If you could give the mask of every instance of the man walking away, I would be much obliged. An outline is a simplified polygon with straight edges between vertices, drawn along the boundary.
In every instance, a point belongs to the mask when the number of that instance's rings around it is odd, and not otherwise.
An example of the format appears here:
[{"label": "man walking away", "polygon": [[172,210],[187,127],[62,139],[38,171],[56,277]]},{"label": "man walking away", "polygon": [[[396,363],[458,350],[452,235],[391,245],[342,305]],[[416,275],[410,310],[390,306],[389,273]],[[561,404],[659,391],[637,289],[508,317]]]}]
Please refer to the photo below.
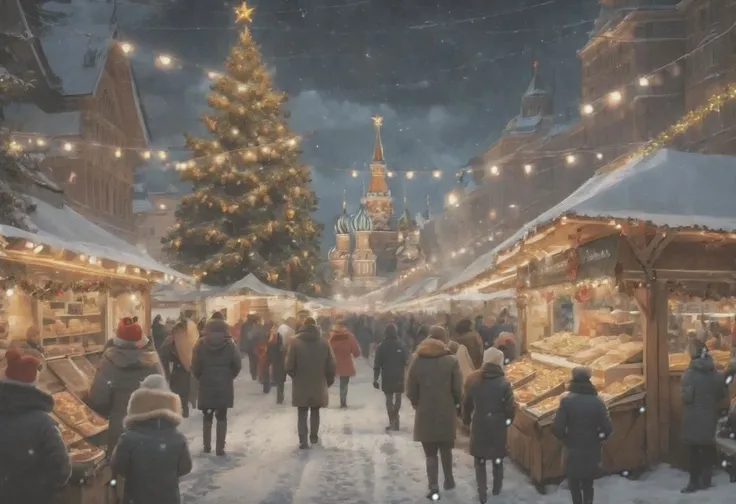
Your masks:
[{"label": "man walking away", "polygon": [[266,353],[267,362],[267,366],[270,370],[270,378],[275,385],[277,390],[277,404],[283,404],[284,398],[284,394],[285,374],[284,370],[285,362],[285,339],[282,332],[286,333],[291,330],[283,323],[278,330],[274,326],[271,330]]},{"label": "man walking away", "polygon": [[504,354],[499,350],[492,347],[484,351],[482,368],[469,374],[466,382],[463,403],[463,423],[470,428],[470,453],[474,458],[474,462],[479,500],[481,504],[487,503],[487,463],[491,462],[493,479],[492,494],[499,495],[502,489],[503,475],[503,460],[506,456],[507,430],[513,420],[515,409],[512,387],[504,375],[503,368]]},{"label": "man walking away", "polygon": [[439,463],[441,459],[444,477],[444,490],[456,488],[452,470],[452,453],[457,427],[457,415],[460,408],[462,391],[462,381],[459,363],[446,347],[449,340],[445,328],[435,325],[430,330],[428,338],[420,343],[409,367],[406,388],[407,397],[416,411],[414,427],[414,440],[421,442],[425,453],[429,492],[427,496],[430,500],[437,500],[439,496]]},{"label": "man walking away", "polygon": [[336,374],[339,378],[340,407],[343,409],[347,408],[347,395],[350,378],[356,375],[355,363],[353,359],[360,357],[360,350],[355,336],[345,327],[342,316],[337,316],[335,320],[334,326],[329,338],[329,344],[335,357],[336,363]]},{"label": "man walking away", "polygon": [[257,315],[253,314],[249,314],[245,322],[241,325],[238,345],[240,352],[243,357],[247,356],[249,363],[249,370],[253,381],[257,381],[257,362],[254,356],[254,344],[250,341],[251,332],[255,325],[257,325]]},{"label": "man walking away", "polygon": [[379,389],[379,377],[381,381],[380,388],[384,392],[389,423],[385,430],[399,431],[400,427],[400,415],[401,401],[404,390],[404,381],[405,371],[408,360],[408,352],[398,337],[397,327],[393,324],[387,324],[384,331],[384,340],[378,345],[374,359],[374,379],[373,384],[374,388]]},{"label": "man walking away", "polygon": [[301,450],[309,448],[308,439],[313,445],[319,442],[320,409],[328,406],[328,389],[334,382],[336,370],[336,365],[334,356],[328,342],[322,339],[313,317],[307,317],[288,347],[285,365],[285,372],[292,377],[292,405],[298,409],[298,433]]},{"label": "man walking away", "polygon": [[611,421],[605,404],[598,396],[595,388],[591,381],[591,373],[589,369],[582,367],[572,369],[572,377],[568,387],[569,392],[560,402],[552,427],[552,434],[563,443],[565,448],[565,470],[573,504],[593,504],[594,494],[593,483],[599,472],[602,444],[612,433]]}]

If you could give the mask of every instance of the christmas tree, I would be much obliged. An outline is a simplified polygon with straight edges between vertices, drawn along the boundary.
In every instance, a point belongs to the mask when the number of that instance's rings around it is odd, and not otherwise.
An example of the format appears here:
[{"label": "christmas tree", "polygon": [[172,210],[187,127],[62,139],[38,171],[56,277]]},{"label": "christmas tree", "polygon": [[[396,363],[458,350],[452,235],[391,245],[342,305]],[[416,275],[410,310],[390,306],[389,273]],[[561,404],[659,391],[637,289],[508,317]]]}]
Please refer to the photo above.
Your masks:
[{"label": "christmas tree", "polygon": [[[288,128],[284,106],[286,95],[273,90],[271,79],[262,62],[260,52],[246,26],[226,61],[224,75],[209,75],[214,79],[208,99],[211,110],[201,119],[213,137],[209,139],[186,137],[186,143],[193,155],[190,161],[181,164],[181,180],[192,184],[193,192],[183,197],[176,214],[177,222],[163,241],[175,265],[210,285],[227,285],[251,273],[277,287],[309,293],[319,293],[321,286],[316,271],[319,261],[319,243],[322,226],[311,219],[318,202],[311,186],[310,169],[300,162],[299,138]],[[253,9],[244,4],[236,10],[238,22],[251,22]]]}]

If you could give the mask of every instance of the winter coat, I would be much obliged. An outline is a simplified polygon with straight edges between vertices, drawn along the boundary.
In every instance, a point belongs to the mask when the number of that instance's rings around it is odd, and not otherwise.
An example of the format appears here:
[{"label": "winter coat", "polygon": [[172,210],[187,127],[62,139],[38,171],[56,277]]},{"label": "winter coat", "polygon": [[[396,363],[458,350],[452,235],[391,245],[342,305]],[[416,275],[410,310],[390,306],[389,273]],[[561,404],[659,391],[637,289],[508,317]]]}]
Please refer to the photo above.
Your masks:
[{"label": "winter coat", "polygon": [[565,445],[565,471],[568,478],[594,478],[598,476],[601,459],[602,442],[612,434],[612,424],[605,404],[598,396],[595,388],[590,381],[570,381],[569,392],[561,400],[552,427],[552,434]]},{"label": "winter coat", "polygon": [[718,411],[719,403],[729,395],[723,376],[717,371],[710,355],[705,356],[692,359],[681,380],[681,390],[683,403],[681,437],[684,443],[699,445],[713,445],[719,415]]},{"label": "winter coat", "polygon": [[374,381],[378,381],[381,377],[381,388],[384,393],[404,393],[404,379],[409,355],[406,349],[397,337],[387,337],[377,347],[374,358]]},{"label": "winter coat", "polygon": [[476,371],[476,369],[468,351],[465,345],[458,345],[459,347],[455,355],[458,360],[460,367],[463,383],[465,383],[471,374]]},{"label": "winter coat", "polygon": [[108,452],[114,448],[123,429],[123,419],[126,414],[128,402],[132,393],[139,388],[140,382],[148,376],[154,374],[164,375],[164,371],[161,365],[158,354],[155,349],[137,348],[134,343],[116,340],[115,343],[104,351],[93,379],[87,401],[90,407],[109,421],[109,425],[107,433]]},{"label": "winter coat", "polygon": [[167,335],[167,330],[164,324],[160,315],[157,315],[154,319],[151,326],[151,333],[154,346],[156,350],[160,349]]},{"label": "winter coat", "polygon": [[288,347],[285,365],[285,372],[292,377],[292,406],[297,407],[324,408],[328,406],[328,389],[334,382],[336,374],[336,363],[334,355],[327,341],[321,338],[319,329],[313,325],[305,325],[300,328]]},{"label": "winter coat", "polygon": [[462,400],[462,379],[458,361],[449,351],[443,342],[435,339],[425,339],[418,347],[409,367],[406,386],[406,395],[416,411],[414,426],[414,441],[426,443],[447,442],[454,442],[456,436],[457,420],[457,412]]},{"label": "winter coat", "polygon": [[329,339],[329,344],[335,357],[336,363],[336,375],[340,377],[351,377],[356,375],[355,363],[353,359],[360,357],[360,350],[355,336],[342,325],[336,325],[331,332]]},{"label": "winter coat", "polygon": [[175,343],[173,335],[169,335],[164,341],[159,351],[160,356],[165,375],[168,380],[172,392],[183,398],[189,399],[191,390],[191,373],[185,368],[180,359],[178,353],[178,348]]},{"label": "winter coat", "polygon": [[493,364],[484,364],[481,369],[471,373],[466,381],[463,400],[463,423],[470,426],[470,442],[469,449],[470,455],[477,458],[492,459],[502,459],[506,456],[507,438],[507,430],[513,420],[515,412],[515,406],[512,388],[501,367]]},{"label": "winter coat", "polygon": [[193,468],[186,438],[176,429],[182,420],[180,414],[181,404],[178,396],[168,391],[140,388],[133,393],[124,422],[125,430],[120,437],[111,457],[111,468],[114,475],[123,476],[125,481],[122,504],[180,504],[179,478],[189,473]]},{"label": "winter coat", "polygon": [[240,372],[242,367],[241,356],[235,344],[230,335],[229,327],[225,321],[220,319],[211,319],[205,324],[204,335],[195,345],[192,363],[192,373],[199,383],[198,400],[198,406],[199,410],[231,408],[234,406],[234,387],[233,382]]},{"label": "winter coat", "polygon": [[497,337],[495,341],[494,346],[503,352],[504,356],[504,359],[507,364],[513,361],[516,357],[516,342],[515,337],[512,333],[504,332]]},{"label": "winter coat", "polygon": [[472,331],[464,334],[456,334],[452,339],[458,343],[466,347],[473,363],[474,369],[478,369],[482,366],[484,347],[483,342],[480,337],[476,332]]},{"label": "winter coat", "polygon": [[279,384],[284,383],[286,378],[285,367],[285,363],[286,351],[283,338],[282,336],[275,332],[274,332],[268,342],[266,353],[267,366],[270,367],[270,378],[272,382]]},{"label": "winter coat", "polygon": [[240,348],[241,355],[245,355],[249,354],[251,350],[251,346],[249,338],[250,331],[251,331],[255,324],[252,320],[247,320],[240,326],[240,334],[238,342],[239,350]]},{"label": "winter coat", "polygon": [[52,501],[54,495],[65,485],[71,474],[70,458],[57,425],[50,415],[54,406],[53,398],[33,386],[3,379],[0,383],[0,455],[0,501],[4,504],[46,504]]}]

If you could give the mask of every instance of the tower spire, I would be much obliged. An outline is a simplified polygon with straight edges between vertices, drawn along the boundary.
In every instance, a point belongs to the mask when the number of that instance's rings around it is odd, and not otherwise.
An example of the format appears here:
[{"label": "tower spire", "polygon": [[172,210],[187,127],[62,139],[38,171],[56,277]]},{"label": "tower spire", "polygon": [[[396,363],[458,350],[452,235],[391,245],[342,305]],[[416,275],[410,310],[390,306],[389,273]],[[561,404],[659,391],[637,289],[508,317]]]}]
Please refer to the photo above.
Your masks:
[{"label": "tower spire", "polygon": [[375,139],[373,157],[372,162],[377,163],[384,164],[384,156],[381,135],[381,130],[383,119],[381,116],[375,115],[377,116],[372,117],[373,122],[375,131]]},{"label": "tower spire", "polygon": [[343,213],[344,215],[347,211],[346,196],[346,189],[343,189],[342,208]]}]

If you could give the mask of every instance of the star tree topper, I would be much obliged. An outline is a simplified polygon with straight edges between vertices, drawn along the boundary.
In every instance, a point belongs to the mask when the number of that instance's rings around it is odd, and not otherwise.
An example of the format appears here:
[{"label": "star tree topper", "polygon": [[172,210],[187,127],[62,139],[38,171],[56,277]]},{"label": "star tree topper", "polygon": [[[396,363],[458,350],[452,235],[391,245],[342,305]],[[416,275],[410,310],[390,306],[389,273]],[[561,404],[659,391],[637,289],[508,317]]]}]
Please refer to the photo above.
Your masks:
[{"label": "star tree topper", "polygon": [[236,18],[236,23],[247,22],[249,23],[252,22],[252,19],[255,8],[249,7],[245,1],[239,6],[235,8]]}]

